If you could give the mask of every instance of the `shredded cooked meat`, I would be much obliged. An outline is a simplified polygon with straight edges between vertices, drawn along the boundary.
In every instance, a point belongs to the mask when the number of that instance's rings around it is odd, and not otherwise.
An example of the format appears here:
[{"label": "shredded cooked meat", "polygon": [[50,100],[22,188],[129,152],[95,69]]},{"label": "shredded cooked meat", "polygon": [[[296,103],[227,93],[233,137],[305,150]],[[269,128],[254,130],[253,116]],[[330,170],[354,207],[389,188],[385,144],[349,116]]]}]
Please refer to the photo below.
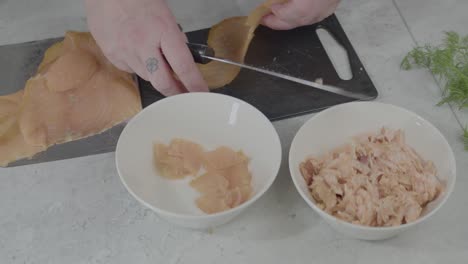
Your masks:
[{"label": "shredded cooked meat", "polygon": [[357,136],[348,144],[340,147],[320,157],[310,157],[300,164],[300,171],[310,189],[311,196],[319,207],[328,213],[347,222],[368,226],[394,226],[416,221],[420,216],[422,211],[427,204],[437,198],[444,188],[443,184],[437,179],[437,171],[435,165],[430,161],[423,160],[411,147],[406,144],[404,134],[401,130],[390,130],[384,127],[377,133]]}]

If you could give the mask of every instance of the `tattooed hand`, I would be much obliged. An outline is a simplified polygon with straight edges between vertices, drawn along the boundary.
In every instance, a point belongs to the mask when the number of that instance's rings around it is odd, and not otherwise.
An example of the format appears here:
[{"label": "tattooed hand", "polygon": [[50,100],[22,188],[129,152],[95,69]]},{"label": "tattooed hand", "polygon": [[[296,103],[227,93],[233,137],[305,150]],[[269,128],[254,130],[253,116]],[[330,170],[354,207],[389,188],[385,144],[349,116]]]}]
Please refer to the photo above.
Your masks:
[{"label": "tattooed hand", "polygon": [[[129,72],[134,72],[144,79],[151,82],[154,87],[163,94],[167,96],[189,91],[194,92],[208,91],[207,85],[195,64],[192,56],[186,45],[186,36],[180,30],[173,15],[164,0],[86,0],[86,5],[89,29],[105,55],[116,67]],[[176,80],[173,73],[181,80]]]},{"label": "tattooed hand", "polygon": [[341,0],[290,0],[283,4],[276,4],[271,7],[272,12],[263,18],[262,24],[273,29],[280,30],[287,30],[302,26],[313,24],[321,21],[332,14],[335,10],[340,1]]}]

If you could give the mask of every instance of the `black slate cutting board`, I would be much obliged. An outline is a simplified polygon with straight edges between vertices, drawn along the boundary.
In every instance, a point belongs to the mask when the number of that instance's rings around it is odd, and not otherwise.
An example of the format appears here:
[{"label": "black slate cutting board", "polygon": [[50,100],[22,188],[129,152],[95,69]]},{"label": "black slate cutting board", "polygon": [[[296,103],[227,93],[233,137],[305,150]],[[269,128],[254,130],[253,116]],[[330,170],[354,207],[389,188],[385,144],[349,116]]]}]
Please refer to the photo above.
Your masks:
[{"label": "black slate cutting board", "polygon": [[[287,31],[276,31],[260,26],[257,30],[249,48],[245,61],[248,64],[305,79],[313,81],[319,78],[323,79],[324,83],[337,86],[351,91],[355,91],[367,95],[372,99],[376,97],[378,93],[354,49],[349,41],[336,16],[332,15],[320,23]],[[353,101],[349,98],[313,88],[246,69],[242,69],[240,73],[234,81],[226,86],[212,91],[236,97],[250,103],[261,111],[272,121],[317,111],[338,104]],[[325,28],[347,52],[353,77],[349,80],[340,79],[318,36],[316,32],[318,28]],[[139,79],[142,102],[144,107],[164,97],[159,93],[146,81]],[[187,33],[190,42],[205,44],[210,29],[203,29]]]},{"label": "black slate cutting board", "polygon": [[[378,95],[375,88],[336,17],[332,15],[321,23],[288,31],[274,31],[263,27],[259,27],[251,44],[246,59],[246,63],[302,78],[312,80],[322,78],[325,83],[360,92],[374,98]],[[351,99],[309,87],[248,70],[243,70],[231,84],[212,92],[227,94],[241,99],[255,106],[271,120],[276,120],[317,111],[334,105],[351,101]],[[64,38],[55,38],[10,45],[0,46],[0,95],[9,94],[23,88],[26,80],[32,76],[40,62],[46,49]],[[101,134],[52,147],[29,160],[21,160],[9,165],[15,166],[59,160],[110,152],[114,151],[120,134],[125,124],[121,124]],[[350,61],[353,78],[349,80],[340,80],[317,35],[316,29],[320,27],[326,28],[346,50]],[[139,79],[143,108],[163,98],[147,81]],[[209,29],[203,29],[187,33],[190,41],[197,43],[205,43]]]}]

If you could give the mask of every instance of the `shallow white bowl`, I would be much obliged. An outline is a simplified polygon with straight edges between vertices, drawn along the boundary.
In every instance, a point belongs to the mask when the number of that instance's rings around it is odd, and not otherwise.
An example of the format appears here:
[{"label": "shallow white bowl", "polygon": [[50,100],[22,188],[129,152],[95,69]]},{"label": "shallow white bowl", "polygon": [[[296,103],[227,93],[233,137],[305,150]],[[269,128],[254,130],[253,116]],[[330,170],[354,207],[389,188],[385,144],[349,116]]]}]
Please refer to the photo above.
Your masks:
[{"label": "shallow white bowl", "polygon": [[[290,148],[289,159],[290,172],[294,183],[299,193],[311,208],[315,211],[329,224],[336,230],[355,238],[369,240],[377,240],[389,238],[428,219],[444,204],[452,192],[454,187],[456,176],[456,167],[454,155],[448,143],[441,133],[430,123],[414,113],[392,105],[374,102],[353,102],[332,107],[314,116],[303,125],[295,137]],[[376,131],[383,126],[395,129],[401,129],[405,132],[407,143],[415,149],[425,159],[433,160],[438,170],[439,177],[446,185],[445,193],[428,205],[426,212],[415,222],[395,227],[367,227],[349,223],[338,219],[330,215],[319,208],[314,203],[299,169],[299,164],[310,155],[319,155],[348,142],[352,136],[365,132]]]},{"label": "shallow white bowl", "polygon": [[[116,166],[121,179],[125,187],[136,199],[168,221],[180,226],[190,228],[204,229],[217,226],[228,222],[248,207],[264,194],[271,185],[276,177],[281,163],[281,145],[277,132],[268,119],[257,109],[245,102],[229,96],[213,93],[188,93],[165,98],[145,108],[128,123],[121,134],[116,149]],[[168,180],[161,177],[154,168],[152,146],[154,141],[168,144],[173,138],[184,138],[199,143],[209,151],[223,144],[236,150],[243,150],[245,154],[251,158],[249,166],[252,173],[253,194],[250,200],[235,208],[219,213],[208,215],[199,210],[195,203],[195,199],[199,194],[189,186],[189,182],[192,178],[181,180]]]}]

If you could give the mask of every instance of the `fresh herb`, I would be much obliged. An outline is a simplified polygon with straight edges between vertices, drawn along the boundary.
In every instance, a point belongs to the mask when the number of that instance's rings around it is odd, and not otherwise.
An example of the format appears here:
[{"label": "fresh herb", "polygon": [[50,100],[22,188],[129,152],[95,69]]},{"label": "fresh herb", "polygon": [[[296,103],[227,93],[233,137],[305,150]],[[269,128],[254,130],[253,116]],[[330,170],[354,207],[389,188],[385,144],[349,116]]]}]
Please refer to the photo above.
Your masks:
[{"label": "fresh herb", "polygon": [[[468,107],[468,35],[461,38],[458,33],[451,31],[445,33],[445,37],[441,45],[437,46],[426,45],[416,47],[405,56],[400,66],[406,70],[412,69],[413,67],[429,69],[432,73],[443,86],[443,98],[438,104],[439,106],[446,103],[452,103],[461,109]],[[463,136],[465,147],[468,151],[468,128],[465,128]]]},{"label": "fresh herb", "polygon": [[415,66],[429,69],[443,86],[443,98],[438,105],[446,103],[454,103],[460,108],[468,107],[468,35],[462,38],[456,32],[446,32],[442,45],[434,47],[429,45],[415,48],[405,56],[401,64],[403,69],[408,70]]},{"label": "fresh herb", "polygon": [[465,151],[466,149],[468,152],[468,128],[466,127],[465,126],[464,131],[463,138],[465,147]]}]

